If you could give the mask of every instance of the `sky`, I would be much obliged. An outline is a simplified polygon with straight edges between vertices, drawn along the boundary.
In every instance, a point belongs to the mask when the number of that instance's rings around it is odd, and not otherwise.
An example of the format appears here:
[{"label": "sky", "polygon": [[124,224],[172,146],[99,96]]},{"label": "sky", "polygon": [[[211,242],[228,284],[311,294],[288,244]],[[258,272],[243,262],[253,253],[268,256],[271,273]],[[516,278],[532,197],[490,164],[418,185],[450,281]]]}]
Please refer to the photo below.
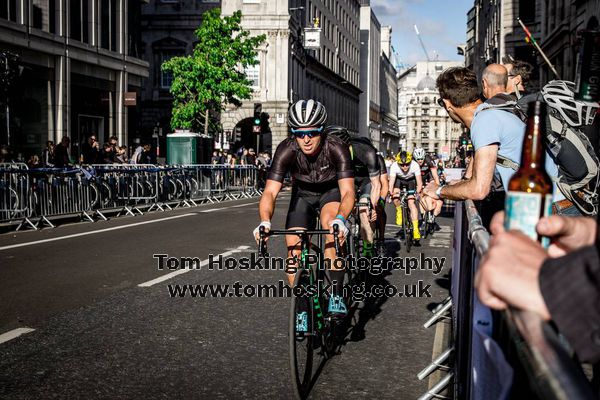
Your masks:
[{"label": "sky", "polygon": [[[375,14],[382,25],[392,25],[392,44],[401,63],[412,65],[417,61],[425,60],[425,54],[420,44],[414,28],[416,24],[429,55],[433,60],[437,54],[440,60],[461,60],[465,59],[457,54],[456,47],[466,42],[466,23],[468,10],[473,7],[474,0],[371,0],[371,5]],[[392,56],[392,63],[396,66],[397,60]]]}]

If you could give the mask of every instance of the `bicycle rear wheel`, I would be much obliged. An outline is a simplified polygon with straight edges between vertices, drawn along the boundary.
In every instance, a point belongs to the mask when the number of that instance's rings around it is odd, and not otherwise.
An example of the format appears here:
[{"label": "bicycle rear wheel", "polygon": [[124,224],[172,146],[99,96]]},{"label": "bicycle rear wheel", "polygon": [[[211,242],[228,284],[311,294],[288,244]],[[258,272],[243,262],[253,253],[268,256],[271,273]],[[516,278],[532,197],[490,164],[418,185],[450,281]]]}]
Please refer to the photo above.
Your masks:
[{"label": "bicycle rear wheel", "polygon": [[422,224],[422,236],[425,240],[430,232],[430,225],[429,221],[430,217],[429,216],[431,212],[432,211],[426,211],[426,212],[422,214],[423,221]]}]

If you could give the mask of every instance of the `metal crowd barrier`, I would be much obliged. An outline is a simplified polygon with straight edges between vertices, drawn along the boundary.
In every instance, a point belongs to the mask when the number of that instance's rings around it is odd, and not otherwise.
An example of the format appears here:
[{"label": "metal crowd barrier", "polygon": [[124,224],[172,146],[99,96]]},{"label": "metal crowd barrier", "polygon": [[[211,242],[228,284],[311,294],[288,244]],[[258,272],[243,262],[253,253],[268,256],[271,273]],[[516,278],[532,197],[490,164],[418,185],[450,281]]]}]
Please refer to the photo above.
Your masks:
[{"label": "metal crowd barrier", "polygon": [[493,399],[516,398],[547,399],[595,399],[591,385],[560,339],[556,330],[534,313],[513,309],[500,313],[492,312],[476,300],[474,289],[474,277],[480,260],[488,249],[490,236],[483,224],[474,203],[470,201],[457,202],[455,218],[456,222],[455,229],[451,297],[441,304],[435,313],[445,312],[451,303],[452,325],[452,345],[418,375],[420,379],[439,367],[446,368],[451,364],[451,371],[420,399],[440,398],[439,394],[453,379],[455,399]]},{"label": "metal crowd barrier", "polygon": [[26,223],[33,227],[35,226],[30,219],[32,210],[31,209],[30,198],[29,194],[30,188],[30,182],[27,165],[22,163],[0,163],[0,221],[7,221],[20,220],[21,224]]},{"label": "metal crowd barrier", "polygon": [[190,207],[203,203],[212,203],[255,196],[259,195],[257,168],[253,166],[205,165],[164,166],[116,164],[88,165],[69,169],[51,168],[28,169],[25,164],[0,164],[0,223],[19,223],[17,230],[26,224],[35,230],[44,225],[54,226],[51,218],[69,215],[80,215],[82,219],[93,221],[95,217],[107,220],[106,214],[114,211],[118,217],[123,214],[134,215],[155,210],[173,209],[181,206]]}]

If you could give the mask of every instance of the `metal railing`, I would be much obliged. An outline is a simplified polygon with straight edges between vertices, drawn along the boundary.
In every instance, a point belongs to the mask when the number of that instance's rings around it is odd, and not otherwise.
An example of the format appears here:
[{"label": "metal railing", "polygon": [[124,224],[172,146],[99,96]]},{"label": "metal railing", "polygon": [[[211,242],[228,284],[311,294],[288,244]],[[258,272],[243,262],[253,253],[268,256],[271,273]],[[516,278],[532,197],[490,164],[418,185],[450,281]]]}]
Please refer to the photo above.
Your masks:
[{"label": "metal railing", "polygon": [[135,215],[151,211],[195,206],[202,203],[212,203],[228,200],[253,197],[259,195],[257,168],[253,166],[204,165],[166,166],[115,164],[91,165],[68,169],[50,168],[28,169],[25,164],[0,164],[0,223],[17,224],[17,230],[26,225],[34,229],[47,225],[54,227],[51,218],[77,214],[91,222],[96,217],[107,220],[107,213],[116,212],[117,217],[123,214]]},{"label": "metal railing", "polygon": [[[468,200],[463,203],[457,203],[453,261],[451,298],[442,303],[434,313],[434,317],[426,324],[431,325],[451,308],[453,333],[451,347],[422,371],[419,375],[420,380],[436,369],[448,369],[450,365],[452,370],[424,395],[420,399],[440,398],[439,394],[453,379],[454,383],[454,399],[479,399],[481,392],[499,386],[486,381],[486,368],[495,369],[486,358],[478,358],[476,347],[484,348],[480,327],[473,326],[485,320],[480,311],[485,307],[478,303],[474,291],[474,276],[480,260],[488,250],[490,237],[473,202]],[[536,313],[514,309],[497,313],[498,318],[490,318],[495,328],[489,327],[490,336],[485,339],[485,347],[488,351],[492,347],[500,349],[502,356],[514,371],[514,380],[509,376],[497,374],[501,384],[509,387],[511,398],[566,399],[596,399],[595,395],[581,368],[572,358],[556,331]],[[487,391],[488,398],[497,398],[498,394]]]},{"label": "metal railing", "polygon": [[[563,400],[574,399],[596,399],[589,383],[581,369],[572,358],[559,338],[557,332],[536,313],[512,308],[502,313],[502,317],[509,329],[508,335],[515,346],[518,357],[528,376],[530,385],[541,399],[559,399]],[[489,234],[483,225],[473,201],[467,200],[465,204],[467,217],[469,225],[469,238],[479,258],[483,257],[489,246]]]}]

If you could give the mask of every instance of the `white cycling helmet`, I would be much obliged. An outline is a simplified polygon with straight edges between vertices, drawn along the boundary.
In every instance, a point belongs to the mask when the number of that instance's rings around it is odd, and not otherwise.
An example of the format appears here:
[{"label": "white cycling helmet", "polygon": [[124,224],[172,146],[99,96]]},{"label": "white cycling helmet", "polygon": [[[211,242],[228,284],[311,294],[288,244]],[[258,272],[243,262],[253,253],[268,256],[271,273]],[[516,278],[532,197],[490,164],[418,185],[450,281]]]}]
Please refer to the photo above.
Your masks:
[{"label": "white cycling helmet", "polygon": [[591,125],[599,107],[599,103],[581,101],[581,100],[574,101],[574,95],[573,91],[575,86],[573,82],[557,80],[553,80],[544,86],[541,91],[543,97],[548,105],[558,111],[564,120],[570,125],[575,127],[582,126]]},{"label": "white cycling helmet", "polygon": [[414,149],[413,154],[414,159],[419,160],[421,160],[425,158],[425,151],[424,149],[419,147]]},{"label": "white cycling helmet", "polygon": [[311,99],[309,100],[300,100],[291,105],[289,109],[288,121],[288,125],[293,129],[318,126],[322,126],[327,119],[327,113],[325,107],[319,102]]}]

